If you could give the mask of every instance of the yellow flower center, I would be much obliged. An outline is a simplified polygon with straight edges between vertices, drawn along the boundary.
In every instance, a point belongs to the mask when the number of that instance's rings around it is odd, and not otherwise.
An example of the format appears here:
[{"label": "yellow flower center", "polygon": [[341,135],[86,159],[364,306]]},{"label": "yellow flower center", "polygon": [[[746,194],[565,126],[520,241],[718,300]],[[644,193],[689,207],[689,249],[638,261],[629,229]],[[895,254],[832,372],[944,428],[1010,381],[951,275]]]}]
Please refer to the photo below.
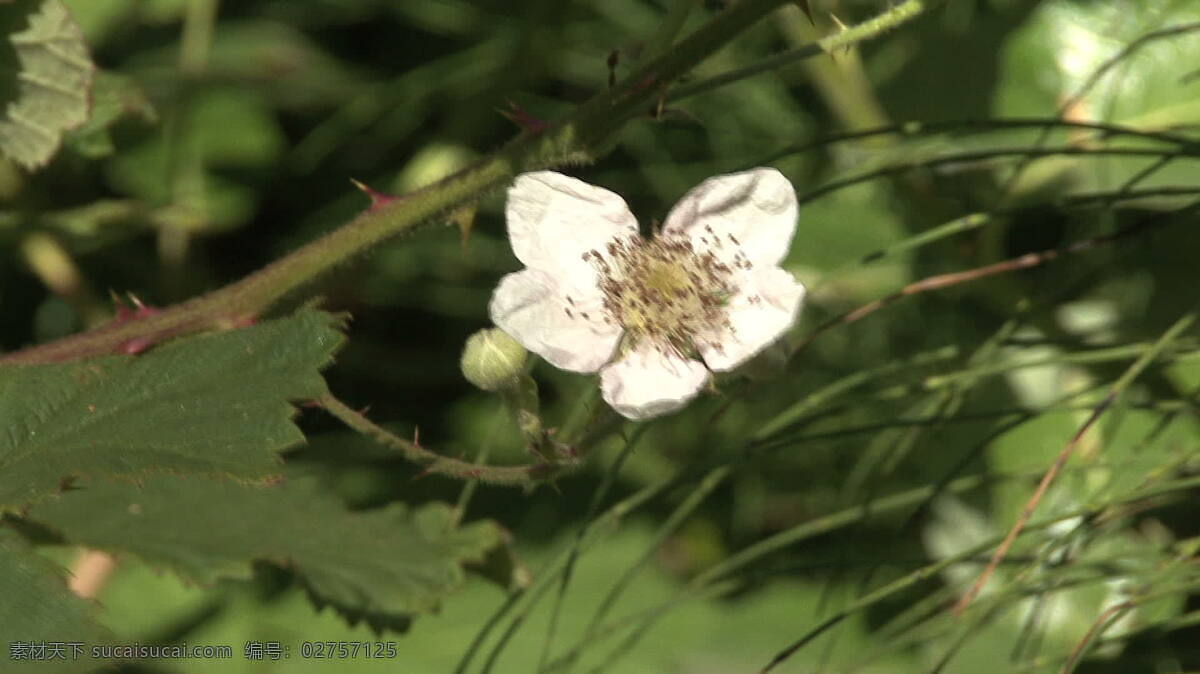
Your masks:
[{"label": "yellow flower center", "polygon": [[610,318],[622,327],[634,344],[646,338],[661,348],[669,348],[681,355],[692,354],[697,343],[716,328],[729,325],[723,308],[733,289],[730,283],[731,269],[709,252],[697,253],[689,239],[659,236],[649,240],[635,236],[610,242],[603,256],[595,251],[584,255],[600,272],[604,307]]}]

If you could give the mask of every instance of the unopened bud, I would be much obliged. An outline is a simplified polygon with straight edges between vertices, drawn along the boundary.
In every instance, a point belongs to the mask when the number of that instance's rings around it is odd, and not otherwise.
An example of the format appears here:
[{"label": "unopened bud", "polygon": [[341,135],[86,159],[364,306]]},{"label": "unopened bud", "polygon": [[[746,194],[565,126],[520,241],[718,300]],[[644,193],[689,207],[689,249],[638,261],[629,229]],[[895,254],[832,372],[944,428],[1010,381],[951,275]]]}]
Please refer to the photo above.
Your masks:
[{"label": "unopened bud", "polygon": [[486,391],[500,391],[516,385],[527,359],[527,350],[505,332],[497,328],[479,330],[467,340],[461,359],[461,369],[465,378],[477,387]]}]

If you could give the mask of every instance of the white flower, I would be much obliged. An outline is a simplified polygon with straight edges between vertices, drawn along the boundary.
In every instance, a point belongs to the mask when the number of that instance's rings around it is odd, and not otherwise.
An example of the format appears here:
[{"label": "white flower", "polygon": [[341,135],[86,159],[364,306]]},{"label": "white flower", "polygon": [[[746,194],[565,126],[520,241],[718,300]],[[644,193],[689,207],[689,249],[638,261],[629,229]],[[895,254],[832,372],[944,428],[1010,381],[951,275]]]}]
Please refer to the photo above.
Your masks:
[{"label": "white flower", "polygon": [[797,217],[797,203],[791,183],[775,169],[762,168],[709,178],[678,201],[655,238],[644,240],[624,200],[614,193],[552,171],[521,174],[509,190],[506,213],[508,230],[514,253],[527,268],[503,277],[490,302],[491,320],[527,348],[561,369],[587,373],[599,371],[603,398],[618,412],[631,419],[645,419],[677,410],[697,395],[709,380],[710,372],[734,369],[780,337],[796,321],[806,288],[778,266],[789,248]]}]

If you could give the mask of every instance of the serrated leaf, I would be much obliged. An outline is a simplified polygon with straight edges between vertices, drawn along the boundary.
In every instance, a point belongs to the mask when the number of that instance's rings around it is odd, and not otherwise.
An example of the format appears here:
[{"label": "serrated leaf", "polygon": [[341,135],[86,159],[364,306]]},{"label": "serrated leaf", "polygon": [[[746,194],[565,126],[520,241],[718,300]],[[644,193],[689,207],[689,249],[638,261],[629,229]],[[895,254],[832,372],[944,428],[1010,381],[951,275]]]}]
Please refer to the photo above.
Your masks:
[{"label": "serrated leaf", "polygon": [[267,562],[295,570],[317,606],[331,605],[353,621],[364,619],[376,627],[404,628],[411,614],[434,611],[444,597],[464,583],[463,563],[480,561],[503,541],[501,528],[490,522],[477,522],[457,529],[451,525],[451,508],[434,502],[412,511],[399,503],[376,511],[354,511],[308,478],[292,479],[264,487],[224,481],[163,475],[147,480],[142,486],[98,481],[31,508],[29,519],[60,531],[68,540],[95,548],[131,553],[152,564],[167,566],[187,579],[203,583],[251,576],[253,563]]},{"label": "serrated leaf", "polygon": [[70,650],[65,650],[67,660],[53,659],[29,660],[12,658],[29,645],[87,643],[108,638],[108,633],[94,619],[96,607],[72,594],[67,587],[62,569],[40,555],[10,529],[0,528],[0,608],[0,642],[5,650],[3,654],[4,672],[70,672],[79,670],[78,663],[70,662]]},{"label": "serrated leaf", "polygon": [[59,490],[61,483],[73,477],[97,475],[136,478],[155,472],[196,473],[258,480],[281,470],[277,453],[304,440],[292,421],[294,407],[287,401],[313,399],[326,392],[319,370],[329,363],[342,340],[337,317],[308,309],[292,317],[247,328],[173,341],[139,356],[113,356],[66,364],[6,366],[0,372],[0,512],[18,509]]},{"label": "serrated leaf", "polygon": [[9,101],[0,123],[0,152],[29,170],[45,165],[57,150],[63,133],[82,124],[88,118],[89,98],[94,68],[81,32],[72,20],[66,7],[58,0],[29,1],[23,0],[5,12],[22,11],[29,22],[26,29],[7,35],[12,50],[4,49],[0,70],[6,78],[15,80],[15,100]]}]

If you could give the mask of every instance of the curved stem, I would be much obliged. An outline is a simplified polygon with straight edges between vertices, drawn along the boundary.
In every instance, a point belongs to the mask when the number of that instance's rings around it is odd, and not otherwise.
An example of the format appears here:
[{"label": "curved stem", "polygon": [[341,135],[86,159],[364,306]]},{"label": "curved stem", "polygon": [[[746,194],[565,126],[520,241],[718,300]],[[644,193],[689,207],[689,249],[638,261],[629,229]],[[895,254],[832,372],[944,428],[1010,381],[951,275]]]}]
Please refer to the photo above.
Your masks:
[{"label": "curved stem", "polygon": [[384,429],[329,394],[317,400],[321,406],[352,429],[373,438],[381,444],[397,451],[408,460],[424,467],[426,474],[435,474],[458,479],[474,480],[502,486],[532,487],[557,477],[578,467],[578,462],[541,463],[518,466],[487,466],[442,456],[423,447],[416,441],[405,440]]}]

